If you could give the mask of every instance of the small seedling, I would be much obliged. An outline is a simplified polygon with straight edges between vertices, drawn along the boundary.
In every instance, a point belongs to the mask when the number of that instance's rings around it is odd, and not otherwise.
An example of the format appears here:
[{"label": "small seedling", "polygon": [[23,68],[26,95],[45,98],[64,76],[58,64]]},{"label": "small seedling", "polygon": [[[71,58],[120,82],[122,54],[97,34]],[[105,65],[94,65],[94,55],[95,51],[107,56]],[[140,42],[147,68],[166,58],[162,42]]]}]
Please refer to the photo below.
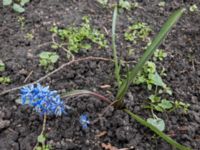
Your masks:
[{"label": "small seedling", "polygon": [[11,83],[11,81],[10,77],[0,77],[0,84],[7,84]]},{"label": "small seedling", "polygon": [[[105,39],[104,34],[101,33],[97,30],[92,28],[90,24],[88,23],[90,22],[88,17],[83,17],[83,22],[81,25],[81,27],[73,27],[75,26],[68,27],[64,29],[58,29],[58,27],[52,27],[50,31],[55,34],[59,36],[62,41],[66,42],[67,46],[67,50],[68,50],[73,53],[77,53],[82,49],[87,49],[85,50],[91,49],[91,44],[87,42],[90,41],[96,44],[102,48],[108,47],[107,46],[107,42]],[[59,47],[64,44],[57,44],[59,43],[51,45],[54,48],[59,48]]]},{"label": "small seedling", "polygon": [[[46,137],[42,134],[40,134],[37,139],[38,144],[36,148],[34,149],[39,150],[50,150],[51,148],[51,146],[49,145],[44,144],[46,143]],[[40,147],[40,145],[41,145],[41,146]]]},{"label": "small seedling", "polygon": [[25,25],[25,17],[21,16],[18,16],[18,20],[17,20],[20,25],[20,28],[23,29]]},{"label": "small seedling", "polygon": [[31,1],[29,0],[16,0],[18,1],[10,0],[3,0],[3,6],[12,6],[12,8],[15,12],[19,13],[23,13],[25,11],[25,7],[24,9],[25,4],[29,3]]},{"label": "small seedling", "polygon": [[157,49],[154,53],[153,60],[156,61],[163,61],[164,58],[167,57],[167,53],[165,52],[163,52],[165,51],[161,49]]},{"label": "small seedling", "polygon": [[123,9],[130,10],[131,8],[131,3],[129,1],[125,0],[119,0],[119,7]]},{"label": "small seedling", "polygon": [[162,98],[156,95],[152,95],[150,96],[149,97],[150,103],[147,107],[146,105],[145,108],[149,108],[153,110],[155,110],[161,112],[167,111],[173,108],[173,102],[170,101],[165,99],[160,99]]},{"label": "small seedling", "polygon": [[27,33],[25,36],[26,39],[30,41],[32,41],[34,37],[34,35],[30,32],[31,33]]},{"label": "small seedling", "polygon": [[158,3],[158,6],[163,7],[167,4],[163,1],[162,1]]},{"label": "small seedling", "polygon": [[176,100],[177,101],[173,102],[174,106],[173,110],[176,109],[182,109],[184,112],[185,113],[189,112],[188,111],[188,107],[189,109],[190,104],[186,103]]},{"label": "small seedling", "polygon": [[97,2],[98,2],[105,7],[108,3],[108,0],[97,0]]},{"label": "small seedling", "polygon": [[124,37],[125,35],[125,40],[132,42],[134,42],[134,44],[136,44],[138,40],[142,40],[144,41],[149,35],[152,30],[151,29],[146,23],[140,22],[138,22],[128,27],[128,30],[125,32]]},{"label": "small seedling", "polygon": [[190,12],[197,12],[198,10],[198,8],[196,4],[194,4],[190,6],[189,9]]},{"label": "small seedling", "polygon": [[54,52],[41,52],[39,55],[40,61],[39,59],[40,63],[40,66],[44,67],[47,71],[52,70],[53,70],[54,66],[54,64],[58,61],[59,57],[59,55],[58,55]]},{"label": "small seedling", "polygon": [[0,72],[5,71],[5,65],[1,59],[0,62]]}]

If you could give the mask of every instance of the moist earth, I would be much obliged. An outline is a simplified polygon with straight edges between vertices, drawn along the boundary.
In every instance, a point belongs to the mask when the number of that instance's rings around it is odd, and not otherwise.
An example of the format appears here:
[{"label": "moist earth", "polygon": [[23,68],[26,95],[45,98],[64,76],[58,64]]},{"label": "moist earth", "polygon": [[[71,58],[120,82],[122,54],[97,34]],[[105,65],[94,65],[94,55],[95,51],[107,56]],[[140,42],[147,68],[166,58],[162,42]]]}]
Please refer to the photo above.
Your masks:
[{"label": "moist earth", "polygon": [[[93,0],[33,0],[26,7],[26,11],[21,15],[14,13],[9,7],[4,7],[0,3],[0,57],[6,65],[6,71],[0,74],[6,76],[11,76],[12,83],[8,85],[0,85],[0,90],[2,91],[16,87],[35,81],[47,73],[39,66],[38,54],[44,50],[51,51],[56,51],[51,49],[52,35],[49,30],[55,24],[61,28],[72,25],[80,25],[82,16],[89,16],[92,25],[106,35],[109,45],[111,42],[111,33],[112,15],[113,9],[109,8],[105,8]],[[53,149],[74,150],[102,150],[102,143],[109,143],[118,148],[126,148],[138,150],[152,149],[153,150],[169,150],[173,149],[170,145],[156,136],[148,129],[138,123],[122,111],[111,108],[97,121],[95,122],[101,112],[107,105],[103,102],[93,97],[85,96],[84,97],[64,98],[65,103],[71,107],[67,114],[60,117],[48,117],[46,130],[47,142]],[[200,16],[199,12],[193,13],[187,11],[170,33],[165,41],[161,46],[168,54],[164,61],[157,66],[164,66],[166,70],[167,75],[163,80],[173,89],[173,96],[170,98],[181,100],[191,105],[187,114],[179,111],[157,115],[166,121],[166,128],[165,133],[177,141],[196,150],[200,149],[200,52]],[[19,96],[19,91],[14,91],[0,96],[0,150],[30,150],[35,146],[37,137],[41,132],[43,118],[33,111],[30,107],[18,105],[15,101]],[[113,72],[114,65],[111,61],[93,60],[87,60],[66,67],[41,82],[42,84],[49,85],[51,89],[57,90],[61,93],[75,89],[84,89],[96,91],[112,99],[113,99],[117,89]],[[133,46],[137,51],[136,53],[141,54],[140,47],[126,42],[123,37],[123,35],[128,26],[135,21],[141,21],[150,25],[153,30],[152,37],[158,32],[161,26],[170,14],[179,7],[188,7],[195,3],[200,9],[200,2],[197,0],[166,0],[166,5],[162,9],[158,4],[159,1],[139,0],[137,1],[140,7],[129,11],[124,10],[120,11],[117,26],[117,49],[120,55],[128,61],[137,60],[138,55],[127,56],[127,49]],[[149,94],[145,86],[138,86],[132,85],[125,99],[125,105],[132,111],[145,118],[150,117],[150,112],[142,107]],[[89,56],[112,58],[112,48],[103,49],[94,45],[91,50],[87,51],[81,50],[79,54],[75,54],[75,58],[81,58]],[[88,129],[83,130],[79,123],[79,116],[87,113],[92,123]],[[58,48],[57,52],[60,56],[59,62],[56,64],[55,68],[69,61],[66,57],[66,53],[62,50]],[[18,20],[20,16],[26,17],[22,28]],[[25,38],[27,33],[32,33],[34,37],[31,41]],[[101,88],[102,85],[110,85],[110,88]]]}]

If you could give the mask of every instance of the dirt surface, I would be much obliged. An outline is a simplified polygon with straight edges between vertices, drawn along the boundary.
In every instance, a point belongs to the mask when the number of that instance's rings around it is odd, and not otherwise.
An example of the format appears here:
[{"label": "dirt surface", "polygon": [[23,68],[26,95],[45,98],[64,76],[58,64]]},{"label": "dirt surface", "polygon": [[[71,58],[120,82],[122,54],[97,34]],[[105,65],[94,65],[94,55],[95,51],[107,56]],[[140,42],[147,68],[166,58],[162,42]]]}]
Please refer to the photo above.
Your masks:
[{"label": "dirt surface", "polygon": [[[0,3],[0,57],[6,65],[6,71],[0,74],[10,76],[13,82],[8,85],[0,85],[1,91],[22,85],[31,71],[32,73],[26,83],[32,82],[40,78],[46,74],[38,65],[38,54],[42,51],[46,50],[53,51],[48,43],[51,42],[52,35],[49,31],[52,25],[56,24],[60,27],[64,27],[72,24],[79,25],[83,16],[90,16],[92,25],[101,30],[105,35],[109,42],[111,38],[112,9],[103,7],[92,0],[74,0],[70,1],[62,0],[33,0],[26,6],[26,11],[22,16],[26,17],[23,29],[18,21],[19,15],[15,13],[9,8],[4,8]],[[102,150],[101,143],[109,143],[118,148],[131,148],[136,150],[155,149],[170,150],[173,148],[162,140],[153,136],[154,134],[131,118],[126,114],[120,110],[115,110],[111,109],[98,121],[91,125],[87,130],[83,130],[78,121],[80,114],[87,113],[91,121],[95,120],[100,112],[108,105],[92,97],[77,97],[79,98],[64,99],[65,103],[74,108],[67,113],[69,114],[59,118],[53,117],[47,117],[47,143],[51,145],[54,149],[73,150]],[[161,47],[167,51],[168,57],[164,60],[162,65],[167,69],[167,76],[164,80],[173,90],[173,94],[172,99],[178,99],[191,104],[188,114],[184,114],[179,111],[169,113],[159,114],[157,115],[165,120],[167,128],[165,132],[178,142],[190,147],[195,150],[200,149],[200,55],[200,17],[199,13],[186,12],[186,13],[173,29]],[[17,104],[14,102],[19,96],[19,91],[14,91],[0,97],[0,150],[30,150],[35,146],[37,137],[40,134],[42,126],[42,119],[39,115],[32,111],[30,107]],[[86,89],[99,92],[111,98],[116,94],[116,87],[114,79],[113,70],[114,66],[112,62],[106,61],[87,61],[73,64],[56,73],[41,83],[62,92],[74,89]],[[137,60],[137,55],[126,58],[126,49],[131,46],[138,48],[123,40],[123,35],[128,26],[135,21],[143,21],[150,25],[154,32],[151,36],[155,34],[172,11],[182,6],[187,8],[194,3],[200,8],[200,2],[197,0],[167,0],[165,8],[160,8],[157,1],[146,1],[138,0],[140,8],[130,11],[121,11],[117,25],[117,41],[118,51],[128,60]],[[150,112],[141,107],[149,94],[145,87],[141,86],[132,86],[125,99],[126,105],[130,110],[145,118],[150,117]],[[81,58],[88,56],[96,56],[108,58],[112,58],[112,52],[111,48],[103,49],[94,46],[91,51],[82,51],[74,57]],[[57,67],[67,62],[66,54],[62,49],[57,50],[60,57]],[[35,37],[31,40],[26,40],[25,35],[31,32]],[[100,88],[100,85],[111,85],[111,88],[105,89]],[[99,137],[101,133],[106,134]]]}]

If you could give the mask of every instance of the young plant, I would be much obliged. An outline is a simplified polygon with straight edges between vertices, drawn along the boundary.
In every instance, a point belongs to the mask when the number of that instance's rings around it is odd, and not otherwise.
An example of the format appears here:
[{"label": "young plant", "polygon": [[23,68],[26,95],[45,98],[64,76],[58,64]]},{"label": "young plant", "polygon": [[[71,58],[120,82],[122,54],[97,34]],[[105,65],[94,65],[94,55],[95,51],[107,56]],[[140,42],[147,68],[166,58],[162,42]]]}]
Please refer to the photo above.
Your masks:
[{"label": "young plant", "polygon": [[[68,50],[72,53],[77,53],[82,49],[87,49],[85,50],[91,49],[91,44],[87,42],[90,41],[96,44],[100,47],[102,48],[107,47],[107,42],[105,39],[104,34],[101,33],[97,30],[92,28],[89,21],[88,17],[83,17],[83,22],[81,25],[81,27],[73,27],[75,26],[68,27],[64,29],[58,29],[58,27],[52,27],[50,31],[59,36],[62,41],[66,42],[65,45],[67,45],[67,50]],[[53,46],[54,48],[58,48],[65,44],[54,44]]]},{"label": "young plant", "polygon": [[6,71],[5,70],[5,65],[1,59],[0,61],[0,72]]},{"label": "young plant", "polygon": [[3,0],[3,6],[12,6],[12,8],[15,12],[19,13],[23,13],[25,10],[24,6],[26,6],[24,5],[30,2],[30,0]]},{"label": "young plant", "polygon": [[189,9],[190,12],[197,12],[198,10],[198,8],[196,4],[194,4],[190,6]]},{"label": "young plant", "polygon": [[161,99],[161,97],[156,95],[150,95],[149,98],[150,102],[148,106],[145,106],[145,108],[150,108],[151,110],[155,110],[161,112],[167,111],[173,108],[173,102],[166,99]]},{"label": "young plant", "polygon": [[54,64],[58,61],[59,57],[59,55],[58,55],[54,52],[41,52],[39,55],[40,60],[39,60],[40,62],[40,66],[44,67],[45,70],[50,71],[48,70],[53,70],[54,66]]},{"label": "young plant", "polygon": [[123,9],[130,10],[131,8],[131,3],[129,1],[125,0],[119,0],[119,7]]},{"label": "young plant", "polygon": [[10,77],[9,77],[3,76],[5,77],[0,77],[0,84],[7,84],[11,83],[11,81]]},{"label": "young plant", "polygon": [[98,2],[105,7],[108,3],[108,0],[97,0],[97,2]]},{"label": "young plant", "polygon": [[[138,73],[142,68],[148,60],[153,54],[158,47],[160,45],[167,35],[167,34],[182,15],[185,10],[186,9],[179,9],[171,15],[167,21],[165,23],[158,34],[152,42],[148,47],[135,67],[131,68],[127,73],[126,77],[122,82],[119,87],[116,98],[116,103],[114,104],[115,108],[122,109],[133,118],[141,124],[149,128],[166,141],[173,146],[181,150],[188,150],[191,148],[188,148],[178,143],[162,132],[155,126],[141,118],[141,117],[133,113],[124,107],[124,97],[126,94],[132,82],[135,78]],[[114,43],[113,44],[113,52],[115,64],[118,64],[114,66],[118,68],[119,68],[119,64],[116,53],[116,48],[115,43]],[[117,12],[117,6],[116,6],[114,11],[113,18],[113,24],[112,28],[115,29],[116,24]],[[121,74],[119,74],[114,78],[118,79],[118,76]],[[111,35],[114,36],[115,36],[115,34]],[[115,40],[113,40],[114,42],[115,42]]]},{"label": "young plant", "polygon": [[[51,116],[53,115],[57,117],[64,115],[62,114],[67,114],[67,112],[70,107],[64,103],[59,94],[57,94],[57,91],[53,90],[55,91],[50,90],[48,86],[47,87],[43,87],[42,85],[38,83],[37,85],[31,84],[27,86],[22,87],[20,90],[21,99],[20,100],[16,100],[17,103],[24,105],[28,105],[33,108],[33,110],[39,114],[43,117],[43,123],[42,130],[40,134],[37,138],[37,143],[34,148],[34,150],[50,150],[51,148],[51,146],[46,144],[46,140],[45,133],[47,116]],[[84,129],[88,128],[88,126],[90,123],[90,122],[87,115],[81,115],[79,120],[82,127]]]},{"label": "young plant", "polygon": [[134,43],[135,44],[136,44],[138,40],[142,40],[144,41],[149,35],[152,30],[151,29],[146,23],[141,22],[137,22],[137,23],[132,24],[134,25],[129,26],[127,31],[126,31],[124,35],[125,39],[126,40]]}]

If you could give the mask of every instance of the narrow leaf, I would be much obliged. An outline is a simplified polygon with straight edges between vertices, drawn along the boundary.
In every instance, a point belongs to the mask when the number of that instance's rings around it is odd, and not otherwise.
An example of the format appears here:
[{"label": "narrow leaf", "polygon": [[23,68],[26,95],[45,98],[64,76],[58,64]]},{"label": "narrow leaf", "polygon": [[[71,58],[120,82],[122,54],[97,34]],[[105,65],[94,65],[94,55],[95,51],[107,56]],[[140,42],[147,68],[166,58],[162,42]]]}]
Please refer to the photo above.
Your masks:
[{"label": "narrow leaf", "polygon": [[117,54],[116,45],[115,41],[116,43],[116,34],[115,36],[116,29],[117,13],[118,9],[117,11],[117,6],[115,6],[115,7],[112,20],[112,45],[113,53],[115,68],[115,72],[114,70],[116,80],[117,80],[118,85],[119,87],[121,83],[120,79],[121,81],[120,76],[120,68],[118,59]]},{"label": "narrow leaf", "polygon": [[122,101],[129,87],[133,80],[136,76],[137,74],[142,68],[147,60],[151,57],[154,52],[158,47],[167,35],[167,34],[171,29],[173,26],[182,15],[185,10],[186,9],[182,8],[174,12],[165,23],[158,34],[153,41],[149,47],[148,47],[143,55],[140,60],[134,68],[132,68],[130,74],[127,78],[122,84],[119,90],[118,89],[117,98],[118,101]]},{"label": "narrow leaf", "polygon": [[173,146],[180,150],[191,150],[191,148],[186,147],[178,143],[174,140],[159,130],[151,124],[149,123],[139,116],[131,112],[127,109],[124,109],[124,111],[128,114],[134,119],[142,125],[150,129],[159,136],[167,142]]}]

